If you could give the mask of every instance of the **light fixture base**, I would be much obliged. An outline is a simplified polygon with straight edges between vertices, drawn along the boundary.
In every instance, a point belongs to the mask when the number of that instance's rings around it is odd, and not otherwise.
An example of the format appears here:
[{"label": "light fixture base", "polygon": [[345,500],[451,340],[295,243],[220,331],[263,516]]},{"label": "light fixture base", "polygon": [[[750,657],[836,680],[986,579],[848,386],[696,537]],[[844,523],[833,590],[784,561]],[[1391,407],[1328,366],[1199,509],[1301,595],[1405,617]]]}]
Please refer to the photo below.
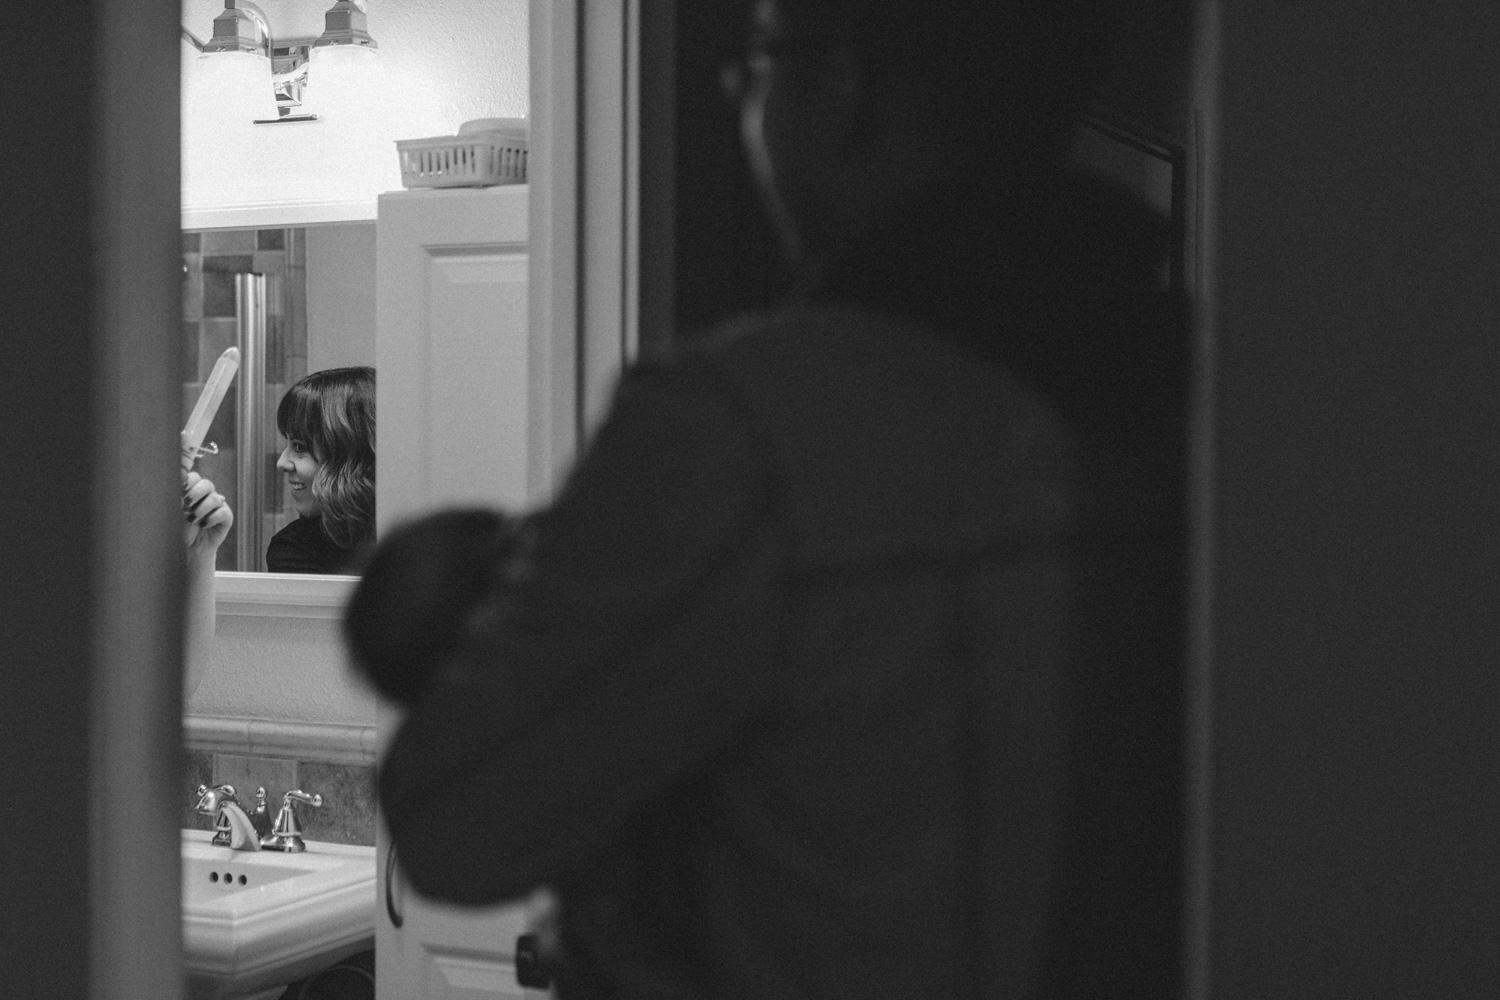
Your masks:
[{"label": "light fixture base", "polygon": [[258,52],[270,56],[272,41],[268,22],[263,12],[249,0],[225,0],[225,9],[213,20],[213,34],[211,39],[203,45],[202,52],[209,53],[232,51]]},{"label": "light fixture base", "polygon": [[356,45],[378,50],[378,44],[368,33],[368,15],[358,0],[338,0],[325,14],[325,29],[322,35],[313,43],[313,47],[340,45]]},{"label": "light fixture base", "polygon": [[[303,101],[303,93],[308,81],[308,68],[311,40],[301,40],[275,46],[272,51],[272,64],[273,82],[279,114],[284,118],[298,113]],[[305,120],[306,116],[297,116]]]}]

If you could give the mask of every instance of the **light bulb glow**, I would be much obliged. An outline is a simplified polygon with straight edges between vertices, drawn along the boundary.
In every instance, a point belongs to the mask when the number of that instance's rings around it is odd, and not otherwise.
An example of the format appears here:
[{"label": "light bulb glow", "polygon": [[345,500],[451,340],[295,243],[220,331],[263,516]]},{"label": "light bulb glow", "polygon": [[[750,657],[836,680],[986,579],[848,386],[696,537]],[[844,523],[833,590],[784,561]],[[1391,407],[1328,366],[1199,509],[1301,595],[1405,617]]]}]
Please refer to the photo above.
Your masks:
[{"label": "light bulb glow", "polygon": [[277,115],[270,60],[258,52],[217,52],[198,55],[194,85],[206,108],[216,114],[248,123],[258,119],[275,119]]},{"label": "light bulb glow", "polygon": [[314,46],[309,56],[307,101],[313,113],[335,117],[354,116],[368,116],[377,111],[371,105],[379,101],[379,59],[377,50],[365,46],[349,45]]}]

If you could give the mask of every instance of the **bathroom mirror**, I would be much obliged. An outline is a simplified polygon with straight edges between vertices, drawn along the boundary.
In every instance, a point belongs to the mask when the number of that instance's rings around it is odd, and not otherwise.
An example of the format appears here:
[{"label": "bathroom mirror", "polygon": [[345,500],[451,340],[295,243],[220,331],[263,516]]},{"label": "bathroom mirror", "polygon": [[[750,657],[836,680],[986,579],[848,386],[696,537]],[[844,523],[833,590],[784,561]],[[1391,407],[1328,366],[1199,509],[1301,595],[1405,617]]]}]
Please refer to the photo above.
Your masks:
[{"label": "bathroom mirror", "polygon": [[240,573],[265,571],[265,548],[274,534],[298,517],[285,478],[275,466],[284,443],[275,426],[276,407],[288,387],[304,375],[328,368],[375,364],[376,226],[372,221],[293,227],[184,231],[182,241],[182,343],[183,357],[182,414],[185,421],[217,359],[227,347],[238,346],[243,361],[235,383],[212,424],[206,442],[217,450],[198,459],[195,470],[212,481],[233,507],[236,523],[218,553],[217,570]]}]

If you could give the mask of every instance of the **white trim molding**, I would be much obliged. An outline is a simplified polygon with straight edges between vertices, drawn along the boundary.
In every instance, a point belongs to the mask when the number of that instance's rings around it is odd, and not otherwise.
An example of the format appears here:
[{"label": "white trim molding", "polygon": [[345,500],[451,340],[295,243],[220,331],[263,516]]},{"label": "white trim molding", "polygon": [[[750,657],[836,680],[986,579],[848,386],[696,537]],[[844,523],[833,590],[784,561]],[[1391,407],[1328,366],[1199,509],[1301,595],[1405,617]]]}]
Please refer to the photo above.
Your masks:
[{"label": "white trim molding", "polygon": [[[531,258],[529,320],[534,343],[546,346],[549,369],[539,369],[539,387],[549,390],[553,412],[537,454],[550,460],[550,481],[560,485],[578,450],[607,413],[621,368],[634,357],[639,337],[640,260],[640,19],[644,16],[640,0],[534,0],[530,5],[531,128],[529,161]],[[652,9],[653,26],[670,23],[670,5]]]},{"label": "white trim molding", "polygon": [[558,488],[571,465],[579,443],[580,202],[579,193],[579,0],[529,0],[529,62],[531,110],[528,160],[529,212],[528,332],[536,361],[531,390],[549,401],[548,417],[530,430],[534,481]]},{"label": "white trim molding", "polygon": [[581,202],[575,218],[583,224],[577,236],[578,260],[580,445],[606,417],[621,368],[634,353],[638,337],[639,250],[639,3],[628,0],[582,0],[579,24],[582,55],[579,65],[578,180],[575,190]]},{"label": "white trim molding", "polygon": [[320,619],[339,619],[359,578],[351,576],[328,576],[304,574],[221,572],[215,574],[215,597],[217,614]]},{"label": "white trim molding", "polygon": [[377,735],[375,727],[303,722],[281,722],[259,719],[188,715],[183,719],[183,742],[187,749],[212,752],[251,755],[268,755],[343,764],[373,765],[377,758]]},{"label": "white trim molding", "polygon": [[186,231],[251,228],[281,228],[376,220],[377,204],[374,198],[365,200],[343,201],[323,201],[319,200],[252,203],[229,206],[184,207],[181,211],[181,228]]}]

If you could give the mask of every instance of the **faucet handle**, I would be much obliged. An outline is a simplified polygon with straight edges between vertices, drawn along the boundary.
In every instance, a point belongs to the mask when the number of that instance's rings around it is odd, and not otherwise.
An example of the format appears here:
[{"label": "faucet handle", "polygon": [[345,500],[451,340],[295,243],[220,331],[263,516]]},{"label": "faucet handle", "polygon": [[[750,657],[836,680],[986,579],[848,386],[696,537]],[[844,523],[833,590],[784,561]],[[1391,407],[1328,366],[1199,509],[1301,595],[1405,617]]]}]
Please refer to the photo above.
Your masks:
[{"label": "faucet handle", "polygon": [[314,807],[321,807],[323,801],[321,794],[311,794],[298,790],[290,790],[284,794],[283,798],[285,806],[290,806],[293,799],[310,805]]},{"label": "faucet handle", "polygon": [[283,802],[270,835],[261,838],[262,847],[289,852],[300,852],[306,850],[302,838],[302,831],[295,807],[295,802],[301,802],[314,807],[321,807],[323,800],[321,794],[311,794],[298,790],[290,790],[283,795]]}]

